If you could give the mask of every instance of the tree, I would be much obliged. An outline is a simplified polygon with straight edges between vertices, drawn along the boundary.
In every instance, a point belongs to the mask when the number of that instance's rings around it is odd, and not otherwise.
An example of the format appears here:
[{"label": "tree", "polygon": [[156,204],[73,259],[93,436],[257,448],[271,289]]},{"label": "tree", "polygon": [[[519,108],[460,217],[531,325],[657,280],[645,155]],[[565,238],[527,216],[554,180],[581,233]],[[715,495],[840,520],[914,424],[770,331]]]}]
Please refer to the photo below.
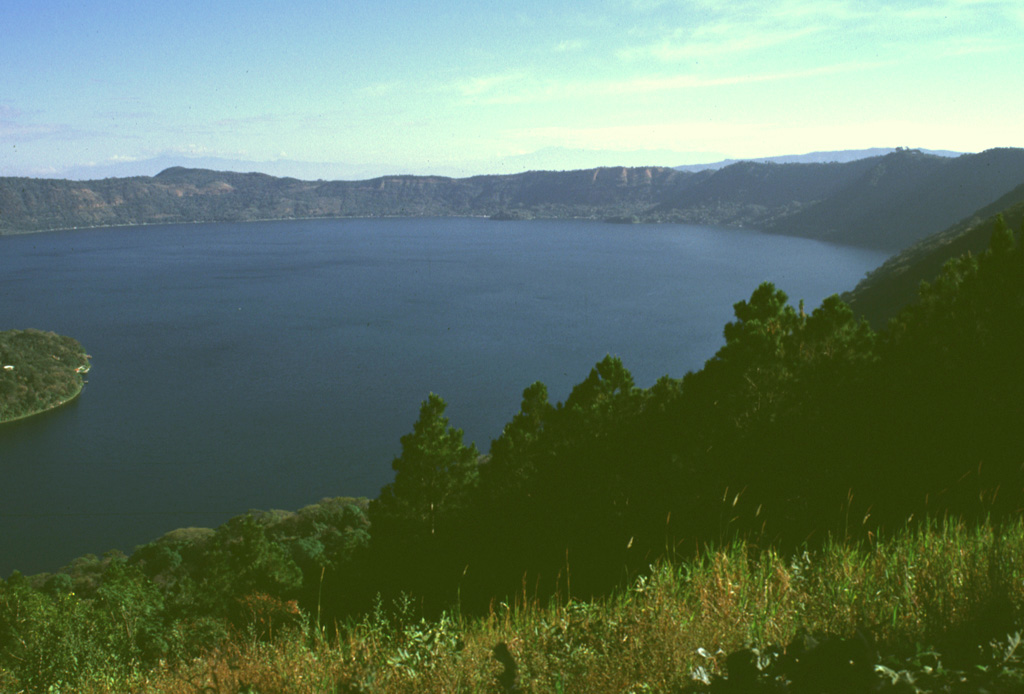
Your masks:
[{"label": "tree", "polygon": [[549,402],[547,387],[538,380],[524,390],[520,411],[504,428],[500,436],[491,443],[489,464],[483,470],[490,504],[510,494],[523,493],[526,486],[534,477],[537,448],[554,408]]},{"label": "tree", "polygon": [[440,396],[432,393],[421,405],[419,417],[412,432],[401,438],[402,454],[391,462],[396,475],[394,482],[384,487],[379,496],[369,507],[374,533],[399,533],[407,539],[422,535],[435,536],[456,521],[478,479],[477,463],[479,455],[475,445],[464,446],[462,430],[451,427],[444,413],[447,405]]},{"label": "tree", "polygon": [[450,426],[444,414],[446,404],[441,397],[431,394],[422,404],[413,431],[401,438],[402,453],[391,462],[396,476],[369,505],[371,529],[370,555],[374,573],[374,588],[381,593],[395,596],[401,591],[408,591],[424,600],[425,609],[441,609],[451,603],[462,575],[471,560],[469,556],[473,535],[479,531],[479,523],[471,521],[471,505],[478,482],[478,451],[474,445],[464,446],[462,430]]},{"label": "tree", "polygon": [[736,321],[726,324],[724,331],[726,345],[715,357],[719,360],[749,359],[754,358],[763,359],[783,356],[784,339],[796,329],[802,317],[787,302],[789,297],[781,290],[777,290],[771,282],[764,282],[754,291],[749,302],[743,300],[733,305]]},{"label": "tree", "polygon": [[618,357],[607,356],[596,364],[584,381],[574,386],[564,405],[564,410],[589,425],[591,429],[596,429],[595,425],[617,419],[622,419],[627,413],[631,413],[637,403],[638,394],[632,376]]},{"label": "tree", "polygon": [[725,324],[724,333],[726,343],[706,365],[703,371],[684,377],[684,389],[691,394],[688,399],[696,405],[696,420],[709,434],[723,425],[729,430],[736,427],[747,430],[754,422],[770,420],[791,376],[790,368],[797,350],[793,349],[793,335],[799,332],[806,320],[806,315],[789,305],[787,294],[766,281],[754,291],[749,301],[734,303],[735,321]]}]

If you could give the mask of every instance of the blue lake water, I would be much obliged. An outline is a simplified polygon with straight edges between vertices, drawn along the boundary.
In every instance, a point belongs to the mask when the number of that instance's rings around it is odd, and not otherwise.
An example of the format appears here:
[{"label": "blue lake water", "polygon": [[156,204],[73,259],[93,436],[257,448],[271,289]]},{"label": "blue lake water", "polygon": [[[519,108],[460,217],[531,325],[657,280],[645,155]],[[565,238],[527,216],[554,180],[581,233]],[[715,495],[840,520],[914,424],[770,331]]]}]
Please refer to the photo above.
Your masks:
[{"label": "blue lake water", "polygon": [[732,318],[732,306],[768,279],[810,309],[830,294],[847,290],[886,257],[880,252],[746,231],[675,225],[617,225],[580,221],[493,222],[475,219],[375,219],[160,226],[83,230],[0,237],[0,329],[35,327],[76,337],[93,357],[89,381],[80,400],[61,410],[0,428],[0,573],[52,571],[78,555],[131,548],[180,526],[214,526],[253,507],[295,509],[329,495],[374,496],[391,478],[390,463],[430,391],[446,398],[449,418],[483,451],[518,409],[522,390],[537,379],[546,382],[553,401],[562,400],[605,354],[619,355],[640,386],[700,368],[722,343],[722,326]]}]

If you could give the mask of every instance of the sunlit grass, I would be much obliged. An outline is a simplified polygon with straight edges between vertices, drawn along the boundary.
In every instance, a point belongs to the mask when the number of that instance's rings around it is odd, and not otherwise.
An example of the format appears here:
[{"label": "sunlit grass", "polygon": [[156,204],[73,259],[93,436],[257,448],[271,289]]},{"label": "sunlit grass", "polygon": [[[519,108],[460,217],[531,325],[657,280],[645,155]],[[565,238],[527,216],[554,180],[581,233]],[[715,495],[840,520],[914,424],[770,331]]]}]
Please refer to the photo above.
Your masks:
[{"label": "sunlit grass", "polygon": [[659,564],[616,596],[595,603],[540,601],[526,597],[493,605],[488,615],[464,619],[453,612],[431,622],[417,616],[411,600],[382,605],[356,623],[328,628],[292,629],[269,643],[243,633],[201,659],[138,674],[132,681],[106,682],[98,672],[89,691],[205,692],[501,692],[496,677],[503,667],[491,656],[495,643],[506,643],[517,664],[519,686],[523,692],[669,692],[692,686],[694,673],[725,674],[724,655],[747,645],[787,644],[800,627],[847,636],[859,628],[874,634],[882,651],[906,658],[925,645],[946,650],[984,644],[1001,629],[1011,629],[1024,603],[1024,526],[1019,522],[1001,527],[934,522],[884,541],[832,542],[820,550],[785,556],[736,542],[688,562]]}]

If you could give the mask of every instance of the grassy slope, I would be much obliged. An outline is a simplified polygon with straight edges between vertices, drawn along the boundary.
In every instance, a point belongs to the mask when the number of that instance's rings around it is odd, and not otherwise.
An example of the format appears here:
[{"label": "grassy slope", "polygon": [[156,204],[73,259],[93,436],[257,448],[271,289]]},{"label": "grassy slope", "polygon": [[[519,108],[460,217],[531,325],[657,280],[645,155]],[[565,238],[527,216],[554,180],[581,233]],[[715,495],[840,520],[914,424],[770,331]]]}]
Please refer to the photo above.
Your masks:
[{"label": "grassy slope", "polygon": [[[738,543],[684,564],[663,564],[616,596],[599,602],[567,604],[556,595],[545,606],[528,593],[512,605],[496,604],[487,617],[466,620],[453,613],[431,622],[418,619],[414,604],[385,606],[332,636],[297,627],[273,641],[259,640],[256,625],[205,657],[182,666],[138,672],[127,680],[96,677],[80,691],[210,692],[498,692],[501,667],[491,654],[495,644],[505,643],[517,664],[519,692],[714,692],[709,683],[727,677],[743,658],[728,656],[749,645],[787,644],[802,629],[848,636],[860,628],[872,637],[880,657],[870,659],[864,671],[870,682],[888,687],[898,678],[902,688],[881,691],[1019,691],[1024,682],[1019,653],[1008,648],[1007,635],[1024,605],[1024,527],[1018,523],[1002,529],[933,523],[925,530],[906,531],[890,541],[836,542],[819,552],[790,557]],[[793,666],[777,661],[756,678],[782,688],[771,691],[798,691],[781,683],[804,676]]]}]

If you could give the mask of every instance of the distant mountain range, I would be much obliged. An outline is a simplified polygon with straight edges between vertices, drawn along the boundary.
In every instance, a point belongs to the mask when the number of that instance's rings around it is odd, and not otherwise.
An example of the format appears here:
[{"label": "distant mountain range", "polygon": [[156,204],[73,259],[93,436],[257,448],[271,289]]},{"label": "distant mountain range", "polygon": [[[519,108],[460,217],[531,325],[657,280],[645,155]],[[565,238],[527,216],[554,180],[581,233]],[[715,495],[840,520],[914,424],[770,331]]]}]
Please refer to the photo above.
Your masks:
[{"label": "distant mountain range", "polygon": [[283,159],[260,161],[252,161],[210,156],[183,156],[179,154],[164,154],[149,158],[69,167],[53,177],[75,180],[97,180],[107,178],[121,178],[145,176],[152,176],[169,168],[180,167],[243,173],[256,172],[278,177],[293,177],[309,180],[364,179],[379,175],[382,167],[366,164],[311,162]]},{"label": "distant mountain range", "polygon": [[[404,165],[385,162],[362,163],[356,162],[316,162],[287,159],[257,161],[169,152],[143,159],[128,159],[66,167],[55,172],[48,177],[76,180],[150,176],[171,167],[196,168],[243,173],[257,172],[279,177],[291,177],[303,180],[361,180],[382,176],[414,173]],[[715,153],[682,152],[666,150],[593,150],[558,147],[550,147],[530,152],[462,162],[433,162],[428,175],[461,178],[483,173],[501,175],[533,171],[557,171],[587,169],[611,165],[632,167],[671,166],[682,159],[693,161],[711,161],[722,155]],[[696,168],[718,167],[720,164],[705,164]],[[892,150],[879,149],[873,151],[880,155]]]},{"label": "distant mountain range", "polygon": [[[755,161],[761,163],[816,163],[845,162],[892,153],[895,148],[879,148],[818,152],[753,159],[724,159],[712,161],[716,153],[683,153],[667,150],[590,150],[559,147],[549,147],[537,151],[457,164],[437,163],[431,167],[430,176],[469,177],[484,172],[501,175],[531,171],[561,171],[608,167],[613,164],[620,167],[641,168],[664,166],[690,172],[721,168],[740,161]],[[151,176],[169,168],[180,167],[244,173],[262,173],[278,177],[290,177],[305,180],[362,180],[387,175],[409,174],[402,166],[377,163],[331,162],[314,162],[286,159],[257,161],[173,153],[166,153],[144,159],[111,161],[106,163],[72,166],[56,172],[51,178],[78,180]],[[683,157],[711,162],[678,166],[671,164]],[[943,156],[957,156],[963,153],[944,150],[920,150],[925,153]]]},{"label": "distant mountain range", "polygon": [[358,216],[492,216],[496,218],[577,217],[597,219],[741,226],[841,243],[897,250],[960,221],[1024,183],[1024,149],[999,149],[953,157],[900,148],[878,156],[869,150],[800,156],[836,160],[814,163],[740,162],[694,171],[665,167],[608,167],[571,171],[542,171],[463,178],[432,176],[387,176],[358,181],[306,181],[269,175],[171,167],[156,175],[85,181],[0,177],[0,233],[108,225]]}]

